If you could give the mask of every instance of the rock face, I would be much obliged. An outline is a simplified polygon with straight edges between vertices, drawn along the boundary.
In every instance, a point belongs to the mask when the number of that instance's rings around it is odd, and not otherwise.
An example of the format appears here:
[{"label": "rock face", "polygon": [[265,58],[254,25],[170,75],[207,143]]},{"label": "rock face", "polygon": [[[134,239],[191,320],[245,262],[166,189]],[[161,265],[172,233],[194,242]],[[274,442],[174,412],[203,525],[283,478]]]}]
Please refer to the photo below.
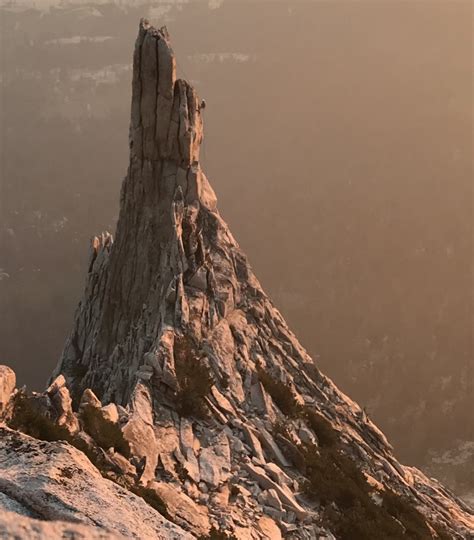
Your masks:
[{"label": "rock face", "polygon": [[0,538],[7,539],[23,539],[34,540],[57,539],[92,540],[125,540],[126,537],[118,534],[94,527],[74,523],[57,521],[44,521],[20,515],[16,512],[2,511],[0,521]]},{"label": "rock face", "polygon": [[[200,101],[190,84],[175,77],[175,62],[166,29],[157,30],[142,21],[134,52],[129,170],[122,186],[120,214],[115,241],[108,233],[94,239],[85,290],[72,331],[46,396],[18,397],[9,423],[22,430],[31,430],[31,418],[49,417],[35,435],[50,438],[57,432],[50,426],[62,423],[61,436],[86,453],[103,474],[139,494],[159,508],[162,502],[175,522],[197,536],[212,530],[241,539],[288,538],[394,539],[403,538],[468,538],[474,528],[472,513],[438,483],[397,462],[386,439],[362,410],[320,373],[263,290],[216,207],[216,198],[199,163],[199,149],[203,134]],[[64,381],[72,395],[72,418]]]},{"label": "rock face", "polygon": [[9,402],[16,385],[16,376],[13,370],[7,366],[0,366],[0,416],[4,413],[7,406]]},{"label": "rock face", "polygon": [[[160,376],[169,385],[173,384],[173,358],[167,359],[166,354],[173,342],[174,334],[168,330],[191,324],[212,279],[212,262],[205,260],[207,256],[203,230],[219,230],[219,218],[215,211],[215,197],[199,164],[199,150],[202,137],[202,124],[198,98],[193,88],[183,80],[176,80],[175,60],[165,30],[156,30],[143,23],[140,27],[133,60],[132,107],[130,131],[130,166],[121,192],[121,209],[115,241],[108,234],[96,238],[93,243],[86,295],[78,310],[76,324],[57,371],[65,373],[75,396],[88,386],[105,401],[128,402],[137,379],[155,380]],[[204,272],[206,277],[204,291],[195,287],[196,304],[187,303],[184,286]],[[151,365],[145,361],[146,354],[157,351],[161,357]],[[230,283],[223,288],[229,292]]]},{"label": "rock face", "polygon": [[[42,526],[28,519],[17,520],[6,514],[0,513],[0,538],[3,533],[11,535],[6,538],[67,538],[66,531],[74,531],[77,538],[121,538],[190,539],[194,537],[167,520],[140,498],[103,477],[82,452],[65,443],[40,441],[4,427],[0,427],[0,508],[26,517],[44,520]],[[36,531],[43,529],[41,533],[27,533],[22,531]],[[53,521],[47,526],[44,521]]]}]

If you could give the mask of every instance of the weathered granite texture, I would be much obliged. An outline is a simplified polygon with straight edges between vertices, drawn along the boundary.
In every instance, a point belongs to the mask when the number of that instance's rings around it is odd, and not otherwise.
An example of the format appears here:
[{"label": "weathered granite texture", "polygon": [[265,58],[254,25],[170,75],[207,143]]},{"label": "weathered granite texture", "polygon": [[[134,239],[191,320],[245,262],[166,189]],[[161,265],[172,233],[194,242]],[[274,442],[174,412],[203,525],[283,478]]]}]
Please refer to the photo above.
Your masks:
[{"label": "weathered granite texture", "polygon": [[[60,540],[126,540],[125,536],[95,527],[75,523],[59,521],[45,521],[29,517],[3,509],[3,500],[0,515],[0,538],[11,540]],[[5,501],[7,508],[9,503]]]},{"label": "weathered granite texture", "polygon": [[[216,207],[216,197],[200,166],[199,151],[203,135],[201,103],[194,90],[186,81],[176,80],[174,57],[166,29],[157,30],[142,21],[134,52],[129,168],[122,187],[119,219],[114,241],[109,233],[94,238],[84,296],[79,306],[72,331],[47,393],[52,409],[44,396],[16,398],[48,413],[54,423],[62,423],[68,441],[87,452],[105,475],[133,489],[144,488],[164,502],[173,521],[198,536],[214,528],[242,539],[278,538],[284,535],[296,539],[331,538],[347,512],[315,486],[312,500],[304,490],[312,470],[308,458],[344,460],[342,456],[365,475],[374,513],[380,512],[386,493],[392,493],[423,518],[421,538],[468,538],[474,528],[472,513],[450,493],[417,470],[399,465],[387,440],[362,410],[320,373],[263,290]],[[402,539],[411,537],[394,512],[389,524]],[[307,417],[313,412],[326,429],[319,433]],[[328,453],[324,439],[337,440],[337,447]],[[358,512],[357,502],[347,502],[350,512]],[[26,422],[16,422],[19,429],[30,430]],[[70,402],[64,388],[71,392],[73,415]]]},{"label": "weathered granite texture", "polygon": [[[83,453],[66,443],[41,441],[5,427],[0,427],[0,538],[42,539],[69,538],[96,538],[113,539],[117,538],[171,540],[190,539],[194,537],[166,519],[139,497],[103,477]],[[10,512],[17,514],[14,519]],[[67,531],[72,531],[69,537]]]}]

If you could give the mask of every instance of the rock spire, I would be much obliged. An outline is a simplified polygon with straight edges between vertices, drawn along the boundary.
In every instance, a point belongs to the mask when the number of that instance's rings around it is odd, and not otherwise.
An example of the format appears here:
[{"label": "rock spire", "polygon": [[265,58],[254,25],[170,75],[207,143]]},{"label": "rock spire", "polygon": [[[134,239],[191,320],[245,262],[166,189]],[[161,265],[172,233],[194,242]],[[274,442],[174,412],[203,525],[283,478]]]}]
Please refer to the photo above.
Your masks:
[{"label": "rock spire", "polygon": [[74,326],[53,377],[71,392],[75,411],[59,417],[71,419],[71,442],[77,439],[78,422],[102,449],[106,446],[103,425],[114,435],[114,451],[133,466],[138,484],[162,499],[175,522],[197,536],[214,529],[239,539],[318,538],[468,538],[474,528],[471,512],[449,492],[414,468],[404,467],[396,460],[385,437],[360,408],[319,371],[262,288],[217,209],[215,195],[200,165],[199,154],[203,133],[200,99],[188,82],[176,78],[175,60],[166,29],[155,29],[142,20],[134,51],[129,169],[122,185],[119,219],[114,241],[108,233],[94,238],[84,296],[77,310]]}]

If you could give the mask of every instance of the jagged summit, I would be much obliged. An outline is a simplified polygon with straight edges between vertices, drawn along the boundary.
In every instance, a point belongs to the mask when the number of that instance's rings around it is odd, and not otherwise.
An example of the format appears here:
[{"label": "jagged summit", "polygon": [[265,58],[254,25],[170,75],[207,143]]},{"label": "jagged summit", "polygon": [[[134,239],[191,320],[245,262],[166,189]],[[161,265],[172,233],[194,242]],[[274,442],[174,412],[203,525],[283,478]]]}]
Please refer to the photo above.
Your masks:
[{"label": "jagged summit", "polygon": [[[52,403],[60,403],[59,423],[68,426],[68,441],[79,447],[85,443],[113,449],[123,470],[135,469],[133,489],[147,489],[163,500],[175,521],[195,535],[206,534],[212,527],[240,539],[317,538],[365,539],[392,538],[468,538],[474,527],[469,511],[439,484],[426,478],[420,471],[399,465],[385,437],[359,407],[322,375],[264,292],[216,207],[216,197],[199,164],[199,150],[203,135],[200,101],[194,89],[185,81],[176,79],[175,61],[166,29],[157,30],[142,20],[134,51],[129,166],[122,188],[115,242],[108,233],[94,239],[84,296],[77,310],[74,326],[47,393]],[[103,454],[90,452],[100,468],[104,462]],[[66,383],[75,403],[76,412],[71,411]]]},{"label": "jagged summit", "polygon": [[176,79],[175,59],[165,29],[157,30],[142,20],[134,51],[130,135],[130,162],[128,172],[122,187],[120,210],[115,242],[108,236],[96,238],[94,242],[85,297],[76,316],[76,324],[57,371],[65,371],[74,389],[89,385],[106,399],[125,402],[130,395],[137,369],[143,362],[144,354],[159,346],[160,337],[168,326],[185,330],[188,322],[183,287],[192,282],[201,286],[207,267],[213,267],[207,262],[202,230],[217,230],[220,219],[215,211],[216,199],[199,164],[199,151],[202,138],[202,122],[198,98],[194,89],[185,81]]}]

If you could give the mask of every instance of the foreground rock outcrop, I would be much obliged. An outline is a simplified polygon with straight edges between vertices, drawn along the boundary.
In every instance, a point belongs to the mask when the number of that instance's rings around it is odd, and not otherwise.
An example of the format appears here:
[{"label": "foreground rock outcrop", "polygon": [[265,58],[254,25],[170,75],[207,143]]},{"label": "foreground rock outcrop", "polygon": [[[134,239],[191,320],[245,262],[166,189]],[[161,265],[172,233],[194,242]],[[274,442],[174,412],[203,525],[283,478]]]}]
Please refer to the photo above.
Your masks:
[{"label": "foreground rock outcrop", "polygon": [[25,516],[20,515],[15,511],[11,512],[4,509],[3,504],[0,521],[0,538],[5,539],[17,539],[40,540],[50,539],[87,540],[125,540],[124,536],[95,527],[68,522],[54,521],[45,521]]},{"label": "foreground rock outcrop", "polygon": [[[345,396],[316,367],[259,284],[246,259],[217,210],[216,197],[199,163],[199,150],[203,134],[201,104],[196,92],[186,81],[176,80],[175,63],[166,29],[157,30],[142,21],[135,48],[130,136],[130,166],[122,187],[120,215],[115,240],[107,233],[93,240],[85,293],[76,313],[74,327],[47,391],[38,395],[16,390],[3,408],[4,420],[13,428],[47,440],[63,440],[83,452],[105,478],[134,493],[195,537],[252,539],[279,538],[397,539],[470,538],[474,529],[472,512],[434,480],[426,478],[420,471],[398,464],[386,439],[358,405]],[[97,526],[119,530],[108,522],[100,521]]]},{"label": "foreground rock outcrop", "polygon": [[67,533],[76,538],[117,538],[192,539],[191,535],[166,519],[143,500],[129,491],[104,478],[83,453],[66,443],[41,441],[5,427],[0,427],[0,508],[31,519],[21,519],[0,513],[0,538],[67,538]]}]

